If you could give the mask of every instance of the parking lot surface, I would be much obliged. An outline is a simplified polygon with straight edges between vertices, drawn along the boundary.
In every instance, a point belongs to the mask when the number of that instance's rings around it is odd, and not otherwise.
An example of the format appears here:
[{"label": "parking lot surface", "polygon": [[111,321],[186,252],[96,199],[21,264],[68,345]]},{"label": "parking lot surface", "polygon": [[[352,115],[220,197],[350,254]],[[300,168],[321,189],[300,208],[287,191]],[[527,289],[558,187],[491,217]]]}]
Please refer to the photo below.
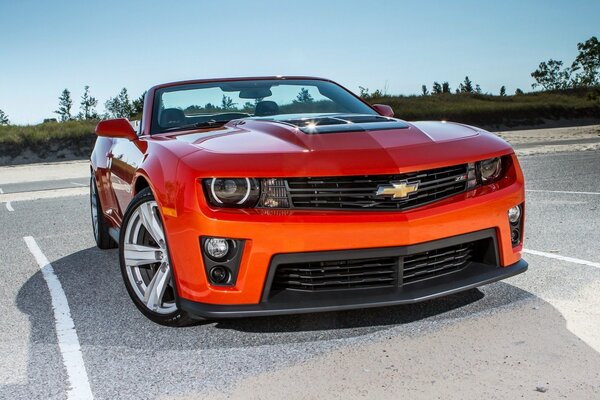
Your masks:
[{"label": "parking lot surface", "polygon": [[[525,274],[475,290],[414,305],[329,313],[216,321],[179,329],[161,327],[144,318],[130,301],[120,275],[117,250],[102,251],[95,247],[90,224],[86,177],[76,172],[37,181],[32,177],[0,181],[0,269],[4,278],[0,280],[0,399],[62,399],[91,394],[95,399],[258,398],[473,398],[555,398],[600,399],[600,193],[600,150],[524,156],[520,158],[527,180],[525,255],[530,267]],[[64,293],[70,314],[55,319],[56,293]],[[42,255],[51,265],[51,271],[41,261]],[[85,171],[81,165],[72,170]]]}]

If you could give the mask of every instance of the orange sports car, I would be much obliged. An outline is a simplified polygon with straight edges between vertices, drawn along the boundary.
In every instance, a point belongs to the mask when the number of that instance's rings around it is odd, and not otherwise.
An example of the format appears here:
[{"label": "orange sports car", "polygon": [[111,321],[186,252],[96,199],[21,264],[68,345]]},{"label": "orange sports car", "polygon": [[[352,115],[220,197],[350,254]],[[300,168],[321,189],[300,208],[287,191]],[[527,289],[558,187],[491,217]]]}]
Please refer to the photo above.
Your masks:
[{"label": "orange sports car", "polygon": [[480,128],[448,122],[408,122],[395,118],[389,105],[370,105],[331,80],[306,77],[269,77],[185,81],[154,86],[146,93],[142,120],[137,124],[124,119],[104,120],[95,128],[98,136],[91,158],[91,212],[95,239],[100,248],[118,247],[123,278],[132,300],[142,313],[159,324],[177,326],[204,319],[328,311],[413,303],[484,285],[526,271],[527,263],[521,258],[524,215],[524,178],[513,149],[505,141]]}]

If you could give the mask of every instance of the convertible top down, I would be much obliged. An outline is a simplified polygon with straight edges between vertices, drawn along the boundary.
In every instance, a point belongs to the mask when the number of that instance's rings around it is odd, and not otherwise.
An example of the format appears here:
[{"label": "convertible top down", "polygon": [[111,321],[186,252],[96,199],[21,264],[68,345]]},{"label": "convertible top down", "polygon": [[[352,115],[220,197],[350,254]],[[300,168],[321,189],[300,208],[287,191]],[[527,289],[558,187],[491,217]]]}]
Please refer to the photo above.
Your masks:
[{"label": "convertible top down", "polygon": [[448,122],[408,122],[395,118],[389,106],[369,104],[331,80],[306,77],[269,77],[185,81],[154,86],[146,94],[142,119],[136,128],[126,119],[104,120],[96,128],[98,138],[91,156],[91,209],[95,237],[99,248],[119,247],[121,270],[129,294],[140,311],[155,322],[175,327],[198,319],[314,312],[410,303],[441,296],[487,284],[525,271],[528,265],[521,258],[524,216],[524,178],[513,150],[504,140],[479,128]]}]

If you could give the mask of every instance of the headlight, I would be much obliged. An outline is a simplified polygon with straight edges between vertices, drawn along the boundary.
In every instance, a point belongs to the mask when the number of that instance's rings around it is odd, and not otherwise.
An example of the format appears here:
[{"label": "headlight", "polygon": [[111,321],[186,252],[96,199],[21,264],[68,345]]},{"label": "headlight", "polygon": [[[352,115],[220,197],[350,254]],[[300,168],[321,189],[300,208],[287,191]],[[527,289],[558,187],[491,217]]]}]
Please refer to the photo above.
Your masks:
[{"label": "headlight", "polygon": [[258,200],[260,193],[260,187],[257,179],[247,178],[212,178],[204,180],[204,189],[208,196],[209,202],[213,205],[221,207],[254,207]]},{"label": "headlight", "polygon": [[484,160],[477,163],[477,169],[478,177],[481,183],[486,184],[493,182],[500,178],[502,171],[502,165],[501,158],[494,158],[490,159]]}]

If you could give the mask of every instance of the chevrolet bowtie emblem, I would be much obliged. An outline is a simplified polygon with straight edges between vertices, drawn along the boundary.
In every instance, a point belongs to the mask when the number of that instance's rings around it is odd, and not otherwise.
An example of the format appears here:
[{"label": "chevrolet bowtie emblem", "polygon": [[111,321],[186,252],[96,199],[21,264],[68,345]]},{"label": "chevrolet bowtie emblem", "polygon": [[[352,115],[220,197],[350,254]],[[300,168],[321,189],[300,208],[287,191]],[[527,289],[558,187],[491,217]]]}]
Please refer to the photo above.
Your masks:
[{"label": "chevrolet bowtie emblem", "polygon": [[379,185],[377,189],[376,196],[387,196],[392,195],[392,199],[403,199],[409,196],[409,194],[416,192],[418,189],[419,182],[415,182],[409,183],[406,181],[396,181],[391,183],[388,185]]}]

